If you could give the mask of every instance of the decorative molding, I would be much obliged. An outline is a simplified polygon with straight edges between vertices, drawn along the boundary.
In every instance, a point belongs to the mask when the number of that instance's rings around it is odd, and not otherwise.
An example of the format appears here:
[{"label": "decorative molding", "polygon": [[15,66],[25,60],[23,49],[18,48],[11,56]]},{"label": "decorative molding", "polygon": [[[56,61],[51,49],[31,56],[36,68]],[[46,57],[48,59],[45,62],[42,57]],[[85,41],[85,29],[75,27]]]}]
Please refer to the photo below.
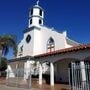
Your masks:
[{"label": "decorative molding", "polygon": [[37,29],[40,30],[41,28],[35,26],[31,26],[33,27],[28,28],[23,31],[23,33],[26,33],[33,30],[33,29]]},{"label": "decorative molding", "polygon": [[43,20],[44,18],[41,16],[35,15],[33,15],[28,18],[30,19],[34,17],[37,17]]}]

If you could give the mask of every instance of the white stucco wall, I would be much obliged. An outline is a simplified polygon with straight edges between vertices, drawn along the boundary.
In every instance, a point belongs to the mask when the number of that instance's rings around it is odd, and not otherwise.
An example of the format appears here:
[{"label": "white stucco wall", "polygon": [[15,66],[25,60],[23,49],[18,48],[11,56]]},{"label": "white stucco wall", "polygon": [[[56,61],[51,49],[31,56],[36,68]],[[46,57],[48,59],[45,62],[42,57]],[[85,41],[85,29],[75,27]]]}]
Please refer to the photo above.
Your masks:
[{"label": "white stucco wall", "polygon": [[14,63],[9,63],[7,67],[8,68],[7,71],[7,78],[14,78],[15,76],[15,70],[17,66],[16,67],[16,62],[12,62]]},{"label": "white stucco wall", "polygon": [[[23,51],[22,56],[16,56],[19,57],[30,56],[34,56],[40,54],[47,53],[47,43],[51,36],[54,40],[55,44],[55,50],[58,50],[74,46],[75,44],[75,42],[73,46],[70,42],[70,45],[69,43],[66,38],[67,38],[67,34],[65,33],[59,33],[54,30],[50,29],[46,27],[41,27],[40,31],[39,29],[35,29],[35,28],[32,30],[26,33],[24,33],[24,36],[20,43],[19,42],[18,49],[18,53],[20,48],[23,44]],[[25,72],[24,77],[24,79],[27,79],[28,78],[28,74],[30,70],[31,69],[29,69],[31,65],[30,66],[30,62],[31,62],[33,61],[29,61],[27,60],[24,64],[23,68],[24,66],[24,72],[25,70],[24,74]],[[31,35],[31,41],[28,43],[27,44],[26,39],[27,35]],[[48,68],[47,68],[46,64],[43,64],[43,73],[47,71]],[[68,72],[63,72],[65,73],[62,72],[63,75],[66,73]],[[57,67],[62,69],[61,66],[62,68],[62,64],[60,67]],[[66,77],[65,79],[67,80]],[[39,67],[38,65],[37,67]],[[27,69],[28,67],[28,71]],[[32,71],[33,73],[33,70]]]},{"label": "white stucco wall", "polygon": [[[41,28],[41,30],[34,29],[33,32],[33,36],[32,34],[33,38],[32,36],[33,40],[33,44],[31,41],[30,43],[32,43],[31,47],[32,45],[33,50],[33,54],[29,53],[30,52],[29,49],[30,48],[28,48],[28,52],[26,52],[30,54],[29,55],[33,56],[38,54],[47,53],[47,42],[51,36],[54,40],[55,42],[55,50],[59,50],[60,49],[65,48],[65,36],[62,34],[47,28]],[[26,48],[29,47],[30,45],[28,47],[25,43]],[[24,50],[25,54],[26,56],[26,53]]]},{"label": "white stucco wall", "polygon": [[66,37],[65,42],[65,48],[68,48],[79,45],[80,43],[77,42],[73,40],[68,38],[69,37]]},{"label": "white stucco wall", "polygon": [[65,48],[69,48],[74,46],[72,45],[71,45],[66,42]]},{"label": "white stucco wall", "polygon": [[[22,42],[19,43],[18,48],[18,53],[17,57],[21,57],[30,55],[31,57],[33,55],[33,51],[34,41],[34,30],[27,33],[24,33],[24,38],[23,36]],[[27,35],[31,35],[31,38],[30,43],[27,43],[26,40]],[[23,44],[23,51],[22,54],[23,52],[22,56],[19,56],[20,47],[22,46]]]},{"label": "white stucco wall", "polygon": [[[20,71],[24,70],[24,62],[23,61],[20,61],[16,62],[10,62],[8,65],[7,74],[7,78],[12,78],[16,77],[17,71],[15,70],[22,70]],[[22,74],[20,73],[18,73],[18,76]],[[21,75],[24,76],[24,74]]]},{"label": "white stucco wall", "polygon": [[[58,50],[70,47],[77,45],[77,43],[72,44],[70,44],[74,42],[68,41],[67,41],[66,37],[67,39],[67,37],[65,33],[59,33],[54,30],[44,27],[41,27],[40,31],[39,29],[34,29],[26,33],[24,33],[24,37],[22,41],[21,41],[18,46],[19,50],[20,48],[23,44],[23,55],[21,56],[29,56],[27,55],[31,56],[38,55],[38,54],[47,53],[47,43],[50,37],[52,37],[54,39],[55,45],[55,50]],[[26,39],[27,35],[31,35],[31,41],[28,43],[27,44]],[[18,57],[20,57],[19,55]]]},{"label": "white stucco wall", "polygon": [[43,46],[42,49],[43,52],[41,53],[47,53],[47,43],[50,37],[52,37],[54,39],[55,45],[55,50],[59,50],[60,49],[65,48],[65,39],[64,35],[53,30],[46,28],[42,28],[42,34],[43,38],[42,36],[42,41],[41,41]]},{"label": "white stucco wall", "polygon": [[[70,41],[71,43],[68,42],[66,38],[67,38],[67,37],[66,33],[59,33],[54,30],[44,27],[42,27],[41,30],[36,30],[35,28],[34,33],[34,51],[33,55],[42,54],[43,53],[47,53],[47,42],[51,36],[54,40],[55,42],[55,50],[58,50],[71,47],[77,45],[78,45],[78,43],[74,43]],[[71,44],[72,43],[74,44]]]},{"label": "white stucco wall", "polygon": [[[34,34],[34,31],[33,30],[29,32],[24,34],[24,41],[23,45],[24,43],[24,48],[22,49],[24,49],[23,53],[24,55],[22,56],[26,56],[31,55],[32,56],[33,55],[33,51],[34,41],[34,36],[33,38]],[[26,39],[27,35],[31,35],[31,39],[29,43],[26,42]]]},{"label": "white stucco wall", "polygon": [[[37,7],[36,9],[36,5],[34,9],[33,7],[33,12],[32,16],[30,11],[29,14],[29,19],[30,17],[29,22],[29,28],[33,26],[38,26],[39,27],[40,26],[39,23],[39,19],[43,20],[42,21],[42,24],[41,25],[43,25],[44,12],[41,8],[42,12],[42,16],[40,16],[40,8]],[[32,19],[32,24],[30,24],[30,20]]]}]

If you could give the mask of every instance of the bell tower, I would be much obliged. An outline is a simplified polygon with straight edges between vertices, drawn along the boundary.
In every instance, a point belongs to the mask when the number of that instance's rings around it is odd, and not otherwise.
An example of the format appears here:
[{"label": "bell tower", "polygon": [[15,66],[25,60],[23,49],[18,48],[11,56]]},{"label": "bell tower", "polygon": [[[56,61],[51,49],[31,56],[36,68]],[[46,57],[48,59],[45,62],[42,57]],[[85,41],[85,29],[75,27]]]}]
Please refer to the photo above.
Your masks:
[{"label": "bell tower", "polygon": [[43,25],[44,14],[44,10],[39,6],[39,0],[35,3],[37,4],[33,6],[33,7],[29,12],[29,21],[28,28],[33,27],[31,26],[35,26],[39,27]]}]

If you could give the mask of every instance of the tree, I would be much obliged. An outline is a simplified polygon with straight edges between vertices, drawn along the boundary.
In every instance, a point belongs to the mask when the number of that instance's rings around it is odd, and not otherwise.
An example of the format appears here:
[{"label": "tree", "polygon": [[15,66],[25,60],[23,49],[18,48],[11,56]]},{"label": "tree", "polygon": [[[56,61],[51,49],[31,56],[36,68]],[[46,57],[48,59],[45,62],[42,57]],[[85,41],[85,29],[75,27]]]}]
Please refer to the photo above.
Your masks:
[{"label": "tree", "polygon": [[10,47],[11,48],[13,49],[13,53],[16,57],[17,54],[17,51],[16,38],[14,35],[3,35],[1,36],[0,37],[0,67],[1,65],[1,59],[2,55],[6,55],[9,51]]},{"label": "tree", "polygon": [[4,57],[1,58],[1,63],[2,63],[0,67],[0,71],[5,71],[7,68],[7,59]]},{"label": "tree", "polygon": [[6,76],[7,62],[7,59],[4,57],[2,57],[1,60],[1,64],[0,68],[1,76],[4,77]]},{"label": "tree", "polygon": [[14,54],[16,57],[17,51],[16,38],[15,36],[11,35],[3,35],[1,36],[0,37],[0,55],[1,57],[3,53],[5,55],[9,52],[9,48],[13,48]]}]

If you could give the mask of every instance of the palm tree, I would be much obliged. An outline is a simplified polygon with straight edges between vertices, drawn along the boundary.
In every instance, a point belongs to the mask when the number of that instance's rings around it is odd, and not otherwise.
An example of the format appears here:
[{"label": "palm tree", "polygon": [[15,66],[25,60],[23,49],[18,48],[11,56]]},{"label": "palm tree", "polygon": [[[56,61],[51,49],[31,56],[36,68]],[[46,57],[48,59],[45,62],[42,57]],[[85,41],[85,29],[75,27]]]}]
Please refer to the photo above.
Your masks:
[{"label": "palm tree", "polygon": [[10,47],[11,48],[13,49],[13,53],[15,57],[17,54],[17,48],[16,41],[16,37],[12,35],[3,35],[1,36],[0,37],[0,67],[1,65],[1,59],[2,55],[6,55],[9,51]]}]

